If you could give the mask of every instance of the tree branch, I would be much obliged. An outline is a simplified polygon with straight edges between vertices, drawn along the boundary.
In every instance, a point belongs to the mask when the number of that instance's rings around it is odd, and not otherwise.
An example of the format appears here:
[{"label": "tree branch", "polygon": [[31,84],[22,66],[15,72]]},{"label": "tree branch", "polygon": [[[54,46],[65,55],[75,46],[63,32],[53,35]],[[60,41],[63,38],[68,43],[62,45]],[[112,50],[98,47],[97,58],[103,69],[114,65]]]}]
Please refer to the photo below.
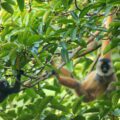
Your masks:
[{"label": "tree branch", "polygon": [[76,57],[82,57],[96,50],[102,46],[100,45],[97,46],[88,51],[85,51],[81,54]]}]

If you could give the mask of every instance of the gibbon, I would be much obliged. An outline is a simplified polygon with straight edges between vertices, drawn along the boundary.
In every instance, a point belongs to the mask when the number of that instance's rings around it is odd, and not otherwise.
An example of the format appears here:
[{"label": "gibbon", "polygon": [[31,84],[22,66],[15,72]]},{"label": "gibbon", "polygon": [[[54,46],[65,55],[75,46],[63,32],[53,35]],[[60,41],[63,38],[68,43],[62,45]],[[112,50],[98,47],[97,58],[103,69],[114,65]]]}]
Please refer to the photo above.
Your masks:
[{"label": "gibbon", "polygon": [[[117,79],[116,75],[115,75],[113,66],[110,55],[110,52],[109,52],[104,55],[104,51],[106,47],[110,42],[109,38],[108,40],[103,40],[102,42],[101,55],[98,61],[96,66],[96,70],[93,71],[88,74],[85,79],[81,82],[80,82],[72,77],[71,78],[71,73],[67,70],[65,68],[61,68],[60,71],[62,75],[60,75],[54,71],[54,73],[58,79],[60,83],[61,84],[70,88],[74,89],[78,95],[79,96],[83,95],[84,97],[84,101],[89,101],[93,100],[97,98],[103,94],[105,94],[115,89],[114,85],[113,87],[112,84],[112,83],[116,81]],[[112,16],[108,16],[105,27],[106,27],[107,30],[109,27],[109,25],[112,21]]]}]

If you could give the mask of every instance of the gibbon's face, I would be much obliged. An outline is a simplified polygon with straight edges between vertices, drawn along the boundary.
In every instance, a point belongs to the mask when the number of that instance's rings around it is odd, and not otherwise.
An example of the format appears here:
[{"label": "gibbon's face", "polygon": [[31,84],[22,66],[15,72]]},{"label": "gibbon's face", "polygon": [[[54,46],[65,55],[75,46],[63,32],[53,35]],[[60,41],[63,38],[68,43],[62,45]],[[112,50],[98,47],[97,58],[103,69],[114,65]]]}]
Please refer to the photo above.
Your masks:
[{"label": "gibbon's face", "polygon": [[100,58],[97,64],[97,65],[96,69],[98,74],[102,76],[107,76],[111,75],[114,71],[113,66],[110,60],[106,58]]}]

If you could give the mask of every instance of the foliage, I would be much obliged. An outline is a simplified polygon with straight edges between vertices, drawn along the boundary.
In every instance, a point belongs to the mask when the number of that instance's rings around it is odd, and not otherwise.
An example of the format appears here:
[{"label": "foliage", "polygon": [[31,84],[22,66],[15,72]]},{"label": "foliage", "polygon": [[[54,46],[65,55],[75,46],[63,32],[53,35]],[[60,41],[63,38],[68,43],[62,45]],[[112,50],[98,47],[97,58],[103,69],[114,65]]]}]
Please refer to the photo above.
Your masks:
[{"label": "foliage", "polygon": [[[0,106],[1,109],[0,114],[1,120],[9,120],[13,119],[20,120],[28,119],[33,120],[81,120],[118,120],[120,117],[120,90],[114,92],[110,95],[110,99],[101,98],[97,100],[87,103],[82,102],[82,97],[79,98],[72,92],[67,88],[61,86],[56,79],[49,76],[42,80],[42,77],[47,74],[48,75],[53,69],[51,62],[53,58],[60,64],[61,59],[66,63],[66,67],[79,79],[83,79],[86,74],[89,70],[92,63],[96,57],[97,52],[91,52],[90,54],[86,55],[79,59],[77,56],[83,52],[86,51],[87,42],[86,41],[96,30],[100,31],[100,33],[96,38],[97,41],[101,41],[102,38],[105,38],[106,34],[109,34],[109,38],[111,38],[111,44],[107,48],[105,52],[107,52],[113,48],[113,61],[118,78],[120,81],[120,26],[119,18],[120,19],[119,9],[120,1],[118,0],[84,0],[76,1],[77,4],[75,4],[75,0],[1,0],[1,9],[0,13],[2,16],[0,19],[0,77],[8,80],[12,84],[15,78],[14,70],[21,69],[25,71],[25,76],[22,77],[22,84],[23,90],[18,94],[12,95],[3,102]],[[113,11],[113,14],[116,14],[114,20],[110,26],[110,30],[106,30],[102,25],[104,23],[105,19],[110,13],[110,11]],[[83,49],[75,55],[76,57],[71,60],[70,58],[71,52],[73,52],[80,45]],[[119,82],[114,85],[120,86]],[[72,66],[77,65],[74,67]]]}]

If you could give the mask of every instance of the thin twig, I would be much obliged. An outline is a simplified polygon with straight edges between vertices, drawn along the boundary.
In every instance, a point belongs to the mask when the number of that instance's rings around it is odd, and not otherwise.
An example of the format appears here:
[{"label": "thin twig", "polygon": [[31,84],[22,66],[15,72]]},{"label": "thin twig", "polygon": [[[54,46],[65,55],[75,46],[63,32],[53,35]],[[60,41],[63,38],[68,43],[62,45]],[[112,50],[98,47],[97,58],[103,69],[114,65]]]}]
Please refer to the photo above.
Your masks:
[{"label": "thin twig", "polygon": [[75,7],[80,11],[82,10],[78,7],[77,0],[75,0]]},{"label": "thin twig", "polygon": [[93,63],[90,69],[89,73],[92,72],[97,62],[101,55],[101,53],[99,53],[97,57]]},{"label": "thin twig", "polygon": [[29,74],[24,73],[23,75],[26,77],[30,78],[31,79],[37,79],[37,77],[28,75]]},{"label": "thin twig", "polygon": [[67,92],[61,99],[59,103],[61,103],[67,96],[67,95],[71,93],[71,90],[67,90],[66,92]]},{"label": "thin twig", "polygon": [[81,54],[77,56],[77,58],[80,57],[82,57],[96,50],[102,46],[100,45],[97,46],[88,51],[86,51]]},{"label": "thin twig", "polygon": [[[80,58],[90,53],[95,51],[96,50],[101,47],[101,45],[97,45],[99,46],[95,47],[88,51],[83,52],[83,53],[76,57],[78,58],[79,57]],[[73,65],[75,65],[79,62],[77,62]]]}]

